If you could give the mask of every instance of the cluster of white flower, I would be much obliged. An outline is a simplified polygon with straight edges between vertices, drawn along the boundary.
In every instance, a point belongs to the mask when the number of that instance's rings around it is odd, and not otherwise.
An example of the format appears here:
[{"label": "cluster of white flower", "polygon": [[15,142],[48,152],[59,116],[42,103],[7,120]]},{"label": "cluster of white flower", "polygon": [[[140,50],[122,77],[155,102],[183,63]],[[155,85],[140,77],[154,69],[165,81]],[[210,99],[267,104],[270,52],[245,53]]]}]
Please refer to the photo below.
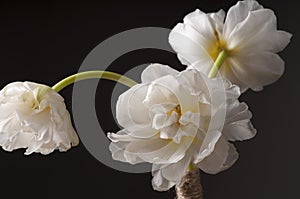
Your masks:
[{"label": "cluster of white flower", "polygon": [[[177,24],[171,32],[169,38],[170,43],[182,64],[187,65],[187,69],[182,72],[177,72],[169,67],[158,64],[153,64],[146,68],[142,75],[142,83],[131,88],[120,96],[117,105],[117,120],[124,129],[115,134],[110,132],[108,136],[112,142],[110,149],[114,159],[134,164],[142,162],[148,162],[153,164],[152,171],[153,177],[152,184],[155,189],[161,191],[167,190],[179,183],[191,164],[205,172],[215,174],[232,166],[239,156],[236,149],[229,141],[243,140],[251,138],[257,133],[249,120],[252,116],[246,104],[238,101],[240,94],[249,88],[256,91],[262,90],[263,86],[273,83],[281,76],[284,70],[284,62],[276,53],[284,49],[290,40],[292,34],[277,30],[276,17],[272,10],[264,8],[253,0],[244,0],[230,8],[225,19],[225,13],[222,9],[218,12],[206,14],[198,9],[185,17],[182,23]],[[223,57],[218,76],[211,79],[207,78],[221,53]],[[224,119],[217,119],[216,115],[225,110]],[[217,104],[213,104],[212,100],[225,98]]]},{"label": "cluster of white flower", "polygon": [[[252,138],[257,133],[250,121],[252,115],[245,103],[240,103],[238,99],[241,93],[250,88],[255,91],[262,90],[263,86],[273,83],[281,76],[284,70],[284,62],[276,53],[284,49],[290,40],[292,34],[277,30],[276,17],[272,10],[264,8],[253,0],[240,1],[230,8],[225,19],[225,13],[222,9],[218,12],[206,14],[198,9],[185,17],[182,23],[177,24],[171,32],[168,40],[176,52],[181,63],[187,66],[186,70],[179,72],[166,65],[152,64],[145,69],[142,74],[142,83],[133,86],[119,97],[116,110],[118,123],[124,128],[116,133],[108,133],[108,137],[112,141],[110,148],[114,159],[133,164],[144,162],[153,163],[153,178],[152,182],[154,189],[161,191],[167,190],[180,183],[182,178],[189,167],[197,167],[205,172],[215,174],[232,166],[238,158],[238,154],[231,141],[239,141]],[[10,151],[21,148],[27,148],[25,154],[37,153],[48,154],[57,149],[65,151],[79,143],[78,137],[72,126],[69,113],[66,109],[63,98],[52,88],[44,85],[28,82],[16,82],[8,85],[0,91],[0,144],[4,150]]]}]

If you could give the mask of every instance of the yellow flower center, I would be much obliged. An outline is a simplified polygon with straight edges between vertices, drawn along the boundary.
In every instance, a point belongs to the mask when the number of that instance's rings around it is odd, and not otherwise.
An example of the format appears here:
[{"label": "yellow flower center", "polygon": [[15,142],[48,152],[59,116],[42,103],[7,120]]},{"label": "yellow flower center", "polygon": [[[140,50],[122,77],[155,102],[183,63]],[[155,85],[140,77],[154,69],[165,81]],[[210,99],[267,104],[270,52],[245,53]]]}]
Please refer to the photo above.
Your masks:
[{"label": "yellow flower center", "polygon": [[171,116],[173,112],[176,112],[178,116],[177,119],[176,125],[180,126],[178,125],[180,125],[179,120],[182,114],[181,112],[181,108],[180,105],[177,105],[177,106],[168,112],[167,113],[168,116]]},{"label": "yellow flower center", "polygon": [[211,58],[215,61],[217,58],[220,52],[225,50],[227,54],[229,50],[226,48],[226,44],[225,40],[224,40],[221,38],[219,36],[216,30],[215,33],[216,42],[212,44],[210,48],[209,47],[208,52]]}]

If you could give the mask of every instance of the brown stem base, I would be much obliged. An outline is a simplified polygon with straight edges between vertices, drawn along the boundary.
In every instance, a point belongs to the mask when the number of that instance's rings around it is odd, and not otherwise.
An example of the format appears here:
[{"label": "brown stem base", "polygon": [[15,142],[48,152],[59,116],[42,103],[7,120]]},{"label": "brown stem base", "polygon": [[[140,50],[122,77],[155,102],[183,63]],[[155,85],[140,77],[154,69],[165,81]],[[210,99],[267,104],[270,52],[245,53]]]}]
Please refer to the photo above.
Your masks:
[{"label": "brown stem base", "polygon": [[177,199],[203,199],[203,191],[200,180],[200,173],[199,169],[194,169],[189,171],[188,171],[183,178],[181,184],[180,184],[177,186],[176,187]]}]

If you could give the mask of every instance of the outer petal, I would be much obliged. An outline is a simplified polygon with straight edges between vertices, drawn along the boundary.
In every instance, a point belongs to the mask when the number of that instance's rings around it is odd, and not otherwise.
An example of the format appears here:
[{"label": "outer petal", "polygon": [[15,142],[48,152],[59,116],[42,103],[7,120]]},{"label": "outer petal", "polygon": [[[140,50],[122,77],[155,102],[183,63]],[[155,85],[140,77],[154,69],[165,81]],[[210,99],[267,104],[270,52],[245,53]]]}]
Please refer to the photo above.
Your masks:
[{"label": "outer petal", "polygon": [[158,191],[166,191],[176,184],[179,184],[187,169],[189,164],[190,164],[190,158],[186,157],[179,161],[179,162],[168,165],[160,165],[154,164],[152,168],[152,173],[153,177],[152,184],[154,189]]},{"label": "outer petal", "polygon": [[232,66],[230,61],[225,61],[225,62],[222,67],[221,66],[220,72],[222,75],[224,77],[229,80],[232,84],[237,85],[239,86],[240,90],[241,93],[245,92],[248,88],[247,84],[246,84],[238,79],[235,75],[232,68],[234,67]]},{"label": "outer petal", "polygon": [[[207,133],[204,138],[202,136],[204,135],[199,133],[195,139],[194,138],[194,142],[192,146],[193,154],[193,162],[196,164],[200,162],[214,151],[215,147],[216,144],[221,137],[222,136],[221,132],[217,131],[211,131]],[[199,143],[202,143],[200,147],[199,144]]]},{"label": "outer petal", "polygon": [[[209,14],[204,13],[198,9],[197,10],[185,16],[184,20],[184,24],[188,25],[194,28],[199,34],[195,39],[194,41],[199,41],[199,44],[203,46],[207,49],[215,43],[213,42],[217,42],[215,35],[215,24],[211,22],[216,22],[214,21],[213,21]],[[215,13],[217,14],[212,15],[215,19],[219,21],[225,18],[221,10],[220,13]],[[188,33],[190,32],[186,32],[184,33]]]},{"label": "outer petal", "polygon": [[273,11],[268,9],[263,9],[255,11],[249,13],[245,20],[238,24],[232,31],[228,36],[227,43],[227,47],[229,50],[234,49],[238,54],[243,53],[250,53],[254,51],[263,51],[278,52],[285,48],[289,42],[292,34],[282,31],[277,31],[277,24],[276,17]]},{"label": "outer petal", "polygon": [[[63,126],[56,125],[51,127],[54,129],[53,136],[53,140],[56,144],[59,151],[66,151],[70,148],[79,144],[79,139],[74,128],[73,127],[71,122],[71,118],[69,113],[66,109],[65,111],[66,111],[62,118],[64,122],[62,125]],[[45,145],[41,146],[44,147],[44,146]]]},{"label": "outer petal", "polygon": [[141,79],[143,83],[148,83],[153,81],[159,78],[164,76],[169,75],[175,76],[179,74],[179,72],[170,67],[166,65],[155,63],[156,64],[151,64],[142,72]]},{"label": "outer petal", "polygon": [[248,110],[248,106],[244,103],[240,103],[237,101],[235,101],[228,105],[227,111],[226,122],[224,125],[223,131],[222,132],[223,134],[228,140],[233,141],[240,141],[252,138],[256,135],[256,131],[250,121],[250,120],[252,116],[251,112]]},{"label": "outer petal", "polygon": [[183,138],[179,144],[165,139],[160,139],[158,135],[154,136],[155,137],[145,139],[132,137],[126,130],[122,130],[115,134],[108,134],[109,138],[114,142],[110,145],[110,149],[113,155],[113,158],[121,161],[128,162],[134,164],[141,162],[146,162],[158,164],[168,164],[175,163],[181,160],[185,155],[186,151],[189,147],[193,140],[189,138]]},{"label": "outer petal", "polygon": [[130,136],[130,134],[126,129],[122,129],[124,130],[120,130],[117,134],[112,133],[108,133],[108,137],[112,142],[109,147],[110,152],[111,151],[113,160],[116,160],[124,162],[128,162],[132,164],[134,164],[143,162],[145,161],[141,159],[134,153],[132,153],[126,156],[125,157],[126,148],[131,141],[136,141],[141,140],[141,138],[137,138]]},{"label": "outer petal", "polygon": [[163,171],[159,170],[155,169],[152,173],[153,177],[152,182],[153,189],[159,191],[166,191],[168,190],[175,185],[176,185],[176,182],[173,182],[168,180],[163,177],[162,172]]},{"label": "outer petal", "polygon": [[244,56],[235,57],[235,59],[231,58],[227,61],[231,61],[231,69],[237,79],[245,84],[249,88],[256,91],[262,90],[262,86],[268,85],[274,82],[280,78],[284,71],[284,61],[276,54],[268,52],[261,52],[257,54],[251,54]]},{"label": "outer petal", "polygon": [[132,135],[139,137],[150,137],[156,134],[158,132],[151,128],[151,120],[148,114],[148,108],[145,106],[144,101],[146,97],[149,87],[149,85],[145,84],[140,84],[133,87],[125,92],[121,95],[119,97],[116,107],[116,116],[118,123],[128,130]]},{"label": "outer petal", "polygon": [[195,28],[188,24],[183,24],[179,23],[174,27],[169,36],[169,42],[174,50],[177,52],[179,60],[183,63],[182,64],[188,65],[192,64],[201,67],[201,65],[208,65],[212,66],[213,62],[208,52],[209,48],[215,46],[211,43],[214,42],[206,39],[205,36],[198,32]]},{"label": "outer petal", "polygon": [[252,0],[246,0],[244,1],[240,1],[235,5],[230,8],[227,14],[226,20],[225,21],[223,34],[225,39],[229,39],[226,37],[228,37],[233,29],[248,16],[249,12],[252,11],[262,9],[264,8],[256,1]]},{"label": "outer petal", "polygon": [[200,168],[200,169],[207,173],[214,174],[216,174],[229,168],[235,163],[238,158],[238,154],[234,146],[226,141],[227,140],[222,137],[218,142],[216,145],[214,150],[210,155],[196,165]]},{"label": "outer petal", "polygon": [[5,103],[6,101],[7,103],[6,99],[10,99],[8,98],[13,97],[21,95],[27,90],[24,85],[23,82],[14,82],[10,83],[3,88],[0,92],[1,98],[1,103],[3,99]]},{"label": "outer petal", "polygon": [[[167,140],[161,139],[151,140],[147,140],[134,142],[130,142],[126,148],[126,152],[127,151],[131,154],[137,154],[138,157],[142,159],[146,162],[158,164],[168,164],[175,163],[181,160],[185,155],[186,150],[189,148],[193,140],[190,138],[185,138],[187,137],[183,138],[182,137],[180,144]],[[125,152],[125,156],[127,155]]]},{"label": "outer petal", "polygon": [[[16,139],[22,128],[19,121],[16,117],[11,116],[7,118],[0,121],[0,144],[4,150],[11,151],[15,149],[26,147],[28,143],[32,138],[33,137],[27,139],[27,137],[25,142],[18,142],[20,141]],[[31,136],[30,134],[27,135]]]}]

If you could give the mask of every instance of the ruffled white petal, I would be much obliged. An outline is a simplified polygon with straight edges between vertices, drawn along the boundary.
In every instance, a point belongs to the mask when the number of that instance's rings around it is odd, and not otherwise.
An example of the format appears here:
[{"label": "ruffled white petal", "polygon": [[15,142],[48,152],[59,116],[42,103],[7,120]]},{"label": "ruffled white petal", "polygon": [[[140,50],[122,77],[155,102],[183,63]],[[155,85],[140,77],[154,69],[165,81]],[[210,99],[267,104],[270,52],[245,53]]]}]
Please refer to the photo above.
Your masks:
[{"label": "ruffled white petal", "polygon": [[[168,140],[155,138],[147,139],[143,139],[137,140],[132,138],[130,142],[127,142],[127,138],[124,134],[121,139],[114,135],[113,134],[113,139],[118,139],[118,143],[111,143],[110,149],[113,154],[113,158],[118,158],[117,160],[128,162],[132,164],[136,164],[142,160],[145,162],[160,164],[176,163],[183,158],[187,149],[191,143],[191,139],[186,139],[182,140],[180,144]],[[124,146],[124,141],[120,141],[125,139],[127,143]],[[110,133],[110,139],[112,136]]]},{"label": "ruffled white petal", "polygon": [[116,116],[118,123],[129,131],[133,136],[140,137],[150,137],[156,134],[157,131],[151,128],[150,119],[149,115],[146,115],[143,113],[148,112],[148,108],[145,106],[144,101],[146,98],[149,89],[149,85],[145,84],[141,84],[133,87],[121,95],[119,97],[116,107]]},{"label": "ruffled white petal", "polygon": [[[215,146],[218,141],[222,135],[223,134],[219,131],[211,131],[207,133],[203,139],[202,137],[202,144],[201,141],[201,136],[204,136],[200,134],[197,135],[200,137],[200,138],[194,140],[194,142],[193,147],[197,149],[194,149],[193,160],[194,163],[196,163],[200,162],[205,158],[211,154],[215,148]],[[200,142],[200,147],[199,145]]]},{"label": "ruffled white petal", "polygon": [[148,83],[153,81],[157,79],[166,75],[170,75],[175,76],[179,74],[179,72],[170,67],[166,65],[155,63],[156,64],[151,64],[143,71],[141,75],[141,79],[143,83]]},{"label": "ruffled white petal", "polygon": [[152,173],[153,177],[152,182],[153,189],[159,191],[166,191],[168,190],[175,185],[176,185],[176,182],[173,182],[168,180],[164,178],[162,174],[162,170],[158,170],[156,168]]},{"label": "ruffled white petal", "polygon": [[186,157],[179,161],[179,162],[167,165],[161,165],[153,164],[152,171],[153,178],[152,181],[153,188],[158,191],[166,191],[172,187],[173,186],[180,183],[182,178],[187,170],[188,166],[190,163],[190,158]]},{"label": "ruffled white petal", "polygon": [[199,106],[198,108],[197,101],[197,97],[191,94],[186,88],[186,87],[183,82],[178,81],[177,77],[171,76],[172,75],[169,75],[162,77],[153,82],[153,86],[158,87],[163,87],[169,89],[172,94],[172,95],[176,97],[177,101],[178,102],[174,101],[170,103],[175,103],[180,104],[182,114],[183,113],[187,111],[191,111],[198,112]]},{"label": "ruffled white petal", "polygon": [[263,8],[257,1],[251,0],[246,0],[244,1],[238,1],[236,5],[232,6],[229,10],[227,14],[224,26],[223,34],[225,39],[229,39],[226,37],[229,36],[232,30],[241,22],[247,17],[250,12],[251,11],[263,9]]},{"label": "ruffled white petal", "polygon": [[250,120],[252,116],[251,112],[248,110],[248,106],[244,103],[240,103],[237,101],[235,101],[230,104],[229,104],[227,109],[226,124],[225,124],[222,132],[223,134],[228,140],[233,141],[239,141],[246,140],[252,138],[256,135],[256,131],[250,121]]},{"label": "ruffled white petal", "polygon": [[238,154],[234,146],[226,141],[227,140],[222,137],[217,143],[214,150],[210,155],[196,165],[200,168],[200,169],[207,173],[214,174],[216,174],[229,168],[235,163],[238,158]]}]

